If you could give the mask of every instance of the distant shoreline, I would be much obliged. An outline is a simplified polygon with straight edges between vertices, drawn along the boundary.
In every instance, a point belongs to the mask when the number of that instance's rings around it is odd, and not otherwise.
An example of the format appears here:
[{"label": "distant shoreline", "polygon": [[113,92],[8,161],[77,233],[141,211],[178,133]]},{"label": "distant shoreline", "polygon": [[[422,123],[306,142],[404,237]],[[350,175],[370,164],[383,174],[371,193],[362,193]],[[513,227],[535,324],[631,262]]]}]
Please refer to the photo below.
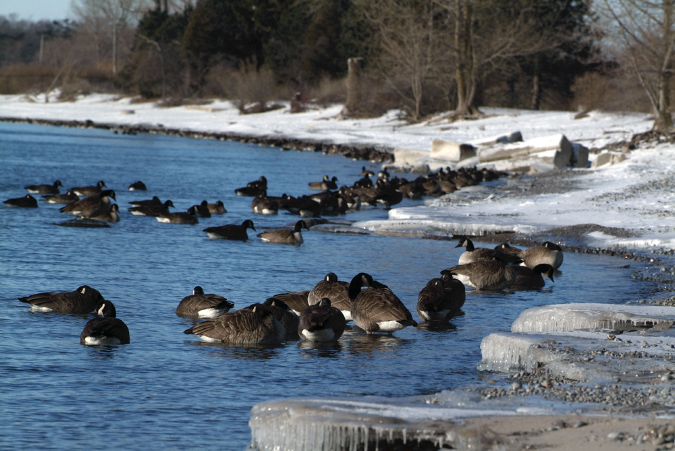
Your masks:
[{"label": "distant shoreline", "polygon": [[350,159],[369,161],[375,163],[391,163],[395,160],[392,152],[383,149],[364,145],[348,145],[322,141],[314,141],[272,136],[247,136],[234,133],[214,132],[205,132],[145,125],[124,125],[91,121],[39,119],[8,117],[0,117],[0,122],[33,124],[77,128],[94,128],[111,130],[125,134],[152,133],[174,136],[225,141],[231,141],[277,147],[286,150],[307,151],[320,152],[331,155],[342,155]]}]

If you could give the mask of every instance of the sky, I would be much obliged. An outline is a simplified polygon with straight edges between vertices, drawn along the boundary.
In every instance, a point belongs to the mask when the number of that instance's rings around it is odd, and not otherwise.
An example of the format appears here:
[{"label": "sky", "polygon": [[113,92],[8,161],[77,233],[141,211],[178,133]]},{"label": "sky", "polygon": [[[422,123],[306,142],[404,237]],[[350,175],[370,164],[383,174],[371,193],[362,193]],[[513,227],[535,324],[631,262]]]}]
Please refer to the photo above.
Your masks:
[{"label": "sky", "polygon": [[69,17],[71,9],[71,0],[0,0],[0,16],[8,16],[11,14],[16,14],[18,19],[37,21],[42,20],[61,20]]}]

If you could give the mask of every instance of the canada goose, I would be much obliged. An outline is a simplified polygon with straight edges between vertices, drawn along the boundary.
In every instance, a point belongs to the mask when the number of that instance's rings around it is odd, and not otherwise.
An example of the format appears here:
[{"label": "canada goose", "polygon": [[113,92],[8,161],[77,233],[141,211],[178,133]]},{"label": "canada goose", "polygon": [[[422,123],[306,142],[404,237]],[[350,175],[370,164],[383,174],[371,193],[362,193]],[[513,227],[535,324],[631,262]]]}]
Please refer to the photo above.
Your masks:
[{"label": "canada goose", "polygon": [[113,223],[120,222],[119,208],[117,204],[111,204],[108,212],[88,217],[87,219],[98,221],[103,221]]},{"label": "canada goose", "polygon": [[261,304],[254,304],[248,308],[226,313],[215,318],[204,321],[183,332],[187,334],[194,334],[200,337],[205,342],[222,342],[231,344],[252,345],[257,344],[262,345],[279,344],[284,340],[286,331],[284,327],[268,308]]},{"label": "canada goose", "polygon": [[374,172],[370,170],[366,169],[366,167],[364,166],[362,166],[362,172],[361,170],[360,176],[365,177],[372,177],[374,174]]},{"label": "canada goose", "polygon": [[525,266],[514,266],[513,268],[516,274],[516,279],[510,287],[512,289],[537,289],[542,288],[546,285],[542,275],[546,275],[553,283],[554,281],[553,277],[555,270],[550,264],[540,264],[531,269]]},{"label": "canada goose", "polygon": [[425,321],[444,321],[456,315],[465,302],[466,295],[464,286],[461,281],[453,278],[450,272],[445,270],[441,272],[442,277],[431,279],[421,291],[418,296],[417,311],[420,318]]},{"label": "canada goose", "polygon": [[84,198],[66,205],[60,208],[59,211],[87,218],[108,212],[111,202],[110,198],[116,200],[115,192],[111,190],[105,190],[96,195]]},{"label": "canada goose", "polygon": [[208,206],[208,202],[205,200],[198,204],[194,205],[190,208],[194,209],[196,216],[206,218],[210,218],[211,216],[210,210],[209,210]]},{"label": "canada goose", "polygon": [[21,302],[30,304],[33,311],[47,312],[66,313],[85,314],[93,312],[99,303],[105,300],[98,291],[84,284],[72,292],[47,292],[35,294],[26,297],[18,298]]},{"label": "canada goose", "polygon": [[3,203],[11,207],[34,208],[38,208],[38,202],[34,197],[29,194],[22,197],[7,199]]},{"label": "canada goose", "polygon": [[464,285],[474,287],[478,290],[491,291],[497,291],[508,287],[516,280],[516,274],[512,267],[498,260],[481,260],[448,268],[447,270],[457,277]]},{"label": "canada goose", "polygon": [[513,255],[519,257],[519,255],[522,251],[523,250],[517,247],[510,246],[509,243],[503,243],[493,248],[497,251]]},{"label": "canada goose", "polygon": [[96,312],[100,317],[94,318],[87,322],[80,336],[80,343],[84,345],[99,345],[130,344],[130,336],[128,327],[124,322],[116,317],[116,310],[111,301],[103,301],[96,306]]},{"label": "canada goose", "polygon": [[130,191],[135,191],[137,190],[142,191],[146,191],[147,189],[146,185],[141,181],[137,181],[133,183],[128,187],[129,192]]},{"label": "canada goose", "polygon": [[257,235],[259,237],[264,241],[273,243],[301,245],[304,241],[301,232],[302,228],[309,230],[306,223],[302,220],[296,222],[294,229],[284,229],[286,228],[273,229],[263,232]]},{"label": "canada goose", "polygon": [[194,206],[189,208],[187,212],[166,212],[161,215],[156,217],[157,221],[162,223],[183,224],[187,224],[191,225],[198,224],[198,220],[196,214],[196,209]]},{"label": "canada goose", "polygon": [[77,194],[78,196],[87,197],[94,196],[101,193],[106,185],[103,180],[99,180],[95,186],[84,186],[71,188],[70,190]]},{"label": "canada goose", "polygon": [[79,197],[73,192],[70,189],[66,194],[61,194],[49,195],[43,196],[43,200],[48,203],[59,204],[66,204],[74,202],[79,200]]},{"label": "canada goose", "polygon": [[346,325],[346,320],[342,312],[337,308],[332,306],[329,298],[322,298],[318,303],[307,307],[300,315],[298,330],[298,335],[303,339],[308,341],[323,342],[337,341],[343,335]]},{"label": "canada goose", "polygon": [[[393,292],[387,286],[373,280],[371,275],[364,273],[359,273],[351,280],[349,288],[349,296],[352,302],[351,312],[354,323],[369,334],[380,331],[390,333],[404,328],[408,326],[417,326],[410,312]],[[362,286],[368,287],[364,290],[360,289]]]},{"label": "canada goose", "polygon": [[162,203],[159,197],[157,196],[153,196],[152,199],[144,200],[139,200],[131,201],[128,203],[134,206],[149,205],[162,205]]},{"label": "canada goose", "polygon": [[223,201],[219,200],[214,203],[207,203],[207,205],[208,209],[211,214],[222,214],[227,213],[227,211],[225,207]]},{"label": "canada goose", "polygon": [[176,315],[191,318],[214,318],[228,312],[235,304],[224,297],[216,294],[205,294],[201,286],[195,286],[192,294],[183,298],[176,309]]},{"label": "canada goose", "polygon": [[323,180],[318,182],[309,182],[309,188],[316,190],[333,190],[337,189],[337,182],[338,180],[336,176],[331,177],[330,179],[328,175],[324,175]]},{"label": "canada goose", "polygon": [[258,180],[250,182],[244,187],[235,189],[235,193],[239,196],[257,196],[266,191],[267,189],[267,180],[265,176],[261,176]]},{"label": "canada goose", "polygon": [[482,260],[489,260],[495,258],[507,263],[518,263],[521,261],[519,257],[492,249],[484,248],[475,248],[471,240],[465,236],[458,236],[459,243],[454,247],[464,247],[467,249],[460,255],[458,264],[462,265]]},{"label": "canada goose", "polygon": [[53,184],[49,184],[29,185],[24,187],[29,193],[38,194],[59,194],[59,187],[63,186],[60,180],[56,180]]},{"label": "canada goose", "polygon": [[298,315],[308,306],[308,295],[311,290],[307,290],[299,292],[291,292],[276,294],[270,298],[278,299],[285,303],[292,311]]},{"label": "canada goose", "polygon": [[519,256],[523,261],[523,265],[532,268],[540,264],[548,264],[557,269],[563,264],[563,252],[561,247],[554,243],[547,241],[541,245],[528,248],[522,251]]},{"label": "canada goose", "polygon": [[313,289],[309,292],[307,300],[309,305],[317,305],[322,298],[327,298],[331,301],[331,305],[341,311],[346,321],[352,321],[351,310],[351,301],[349,295],[349,283],[344,281],[338,281],[338,277],[335,273],[331,272],[315,285]]},{"label": "canada goose", "polygon": [[265,192],[264,192],[254,198],[251,203],[251,209],[254,213],[268,215],[274,215],[278,214],[278,203],[274,200],[268,197]]},{"label": "canada goose", "polygon": [[249,218],[239,225],[235,224],[229,224],[221,226],[207,228],[203,230],[211,239],[224,239],[244,241],[248,240],[247,229],[256,230],[253,223]]},{"label": "canada goose", "polygon": [[133,215],[142,216],[149,216],[156,217],[161,216],[170,212],[169,208],[175,207],[171,200],[166,200],[163,204],[151,203],[139,205],[135,205],[129,208],[129,212]]},{"label": "canada goose", "polygon": [[299,316],[286,304],[282,301],[273,297],[266,300],[262,305],[266,306],[283,325],[286,332],[285,339],[290,340],[296,340],[299,338],[298,334]]}]

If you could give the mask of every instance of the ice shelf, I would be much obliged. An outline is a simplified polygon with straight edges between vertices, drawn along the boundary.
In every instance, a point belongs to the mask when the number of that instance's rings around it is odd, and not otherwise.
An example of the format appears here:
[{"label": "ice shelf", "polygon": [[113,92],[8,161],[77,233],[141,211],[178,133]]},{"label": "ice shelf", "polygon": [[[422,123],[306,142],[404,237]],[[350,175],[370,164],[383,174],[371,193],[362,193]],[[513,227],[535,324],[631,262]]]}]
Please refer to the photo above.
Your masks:
[{"label": "ice shelf", "polygon": [[350,399],[308,399],[271,401],[258,404],[253,407],[249,423],[252,436],[251,448],[259,450],[344,450],[437,449],[443,447],[470,449],[480,445],[474,440],[481,440],[480,436],[468,435],[457,428],[461,418],[496,415],[516,415],[516,410],[472,409],[448,408],[424,404],[382,398]]},{"label": "ice shelf", "polygon": [[481,344],[482,359],[478,370],[508,372],[524,370],[529,371],[542,367],[550,374],[578,381],[591,381],[658,382],[664,375],[667,381],[675,366],[670,358],[675,348],[675,335],[671,327],[675,321],[675,307],[634,306],[603,304],[566,304],[547,306],[525,310],[512,325],[512,333],[496,333],[484,338]]},{"label": "ice shelf", "polygon": [[579,304],[566,304],[552,305],[529,309],[522,312],[512,325],[511,332],[518,333],[567,332],[573,331],[592,330],[634,331],[640,330],[650,332],[667,331],[675,322],[675,307],[635,306],[604,304],[581,303]]}]

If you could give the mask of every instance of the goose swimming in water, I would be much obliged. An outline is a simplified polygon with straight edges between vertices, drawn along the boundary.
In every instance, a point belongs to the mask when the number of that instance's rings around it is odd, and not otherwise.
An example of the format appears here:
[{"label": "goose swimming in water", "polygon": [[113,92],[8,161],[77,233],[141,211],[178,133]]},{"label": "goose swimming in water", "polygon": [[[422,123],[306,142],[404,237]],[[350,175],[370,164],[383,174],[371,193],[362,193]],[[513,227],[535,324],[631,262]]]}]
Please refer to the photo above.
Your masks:
[{"label": "goose swimming in water", "polygon": [[346,325],[346,321],[344,316],[340,310],[332,306],[329,298],[322,298],[318,303],[308,306],[300,315],[298,330],[298,335],[304,340],[318,342],[329,342],[336,341],[343,335]]},{"label": "goose swimming in water", "polygon": [[71,292],[46,292],[34,294],[26,297],[19,298],[20,301],[31,305],[31,310],[35,311],[46,312],[85,314],[93,312],[100,303],[105,300],[101,294],[96,290],[86,285],[84,285]]},{"label": "goose swimming in water", "polygon": [[467,249],[460,255],[458,264],[462,265],[482,260],[489,260],[496,258],[506,263],[514,263],[512,264],[520,263],[521,259],[514,255],[493,249],[483,248],[475,248],[473,243],[467,236],[458,236],[459,242],[456,247],[464,247]]},{"label": "goose swimming in water", "polygon": [[229,224],[221,226],[209,227],[203,230],[211,239],[223,239],[243,241],[248,240],[247,229],[256,230],[253,223],[249,218],[240,224]]},{"label": "goose swimming in water", "polygon": [[10,207],[31,208],[38,208],[38,202],[34,197],[29,194],[25,195],[25,196],[17,198],[11,198],[4,201],[3,203]]},{"label": "goose swimming in water", "polygon": [[458,280],[453,278],[452,273],[446,270],[441,271],[441,278],[435,278],[430,280],[418,295],[417,312],[420,318],[425,321],[444,321],[456,315],[464,304],[466,297],[464,285]]},{"label": "goose swimming in water", "polygon": [[60,180],[56,180],[53,184],[47,184],[29,185],[24,187],[29,193],[36,194],[59,194],[59,187],[63,186]]},{"label": "goose swimming in water", "polygon": [[84,345],[105,345],[126,344],[130,344],[130,334],[127,325],[121,320],[116,317],[116,310],[111,301],[102,301],[96,308],[96,312],[100,317],[92,319],[87,322],[80,336],[80,343]]},{"label": "goose swimming in water", "polygon": [[319,281],[309,293],[307,300],[309,305],[313,305],[318,304],[323,298],[327,298],[331,301],[331,306],[341,311],[346,321],[352,321],[351,310],[351,301],[349,295],[349,283],[344,281],[339,281],[337,275],[331,272],[326,275],[323,280]]},{"label": "goose swimming in water", "polygon": [[476,288],[477,290],[490,291],[497,291],[508,287],[516,280],[516,273],[512,267],[501,261],[492,259],[494,260],[481,260],[461,265],[457,265],[446,270],[456,276],[464,285]]},{"label": "goose swimming in water", "polygon": [[79,200],[79,197],[73,192],[69,190],[66,194],[61,194],[47,195],[43,196],[43,200],[48,203],[57,204],[68,204]]},{"label": "goose swimming in water", "polygon": [[514,266],[513,269],[516,274],[516,278],[509,288],[514,289],[519,289],[523,290],[528,289],[539,289],[545,286],[543,275],[546,275],[553,283],[554,281],[553,277],[555,270],[550,264],[540,264],[531,269],[525,266]]},{"label": "goose swimming in water", "polygon": [[372,276],[366,273],[359,273],[350,281],[349,296],[352,302],[351,311],[354,323],[369,334],[375,332],[386,332],[390,333],[404,328],[408,326],[417,326],[410,312],[393,292],[385,285],[373,280]]},{"label": "goose swimming in water", "polygon": [[207,342],[220,342],[241,345],[266,345],[279,344],[284,340],[286,332],[283,325],[268,308],[261,304],[254,304],[248,308],[226,313],[215,318],[204,321],[184,331],[185,334],[194,334]]},{"label": "goose swimming in water", "polygon": [[235,304],[224,297],[216,294],[205,294],[202,286],[195,286],[192,294],[183,298],[176,309],[176,315],[191,318],[214,318],[228,312]]},{"label": "goose swimming in water", "polygon": [[547,241],[541,245],[528,248],[522,251],[519,256],[523,261],[523,265],[531,269],[540,264],[547,264],[553,266],[554,269],[558,269],[563,263],[563,252],[561,247],[554,243]]},{"label": "goose swimming in water", "polygon": [[274,243],[299,245],[304,242],[301,232],[302,228],[309,230],[306,224],[303,220],[297,221],[293,229],[284,229],[286,228],[273,229],[263,232],[257,235],[259,237],[264,241]]},{"label": "goose swimming in water", "polygon": [[106,186],[103,180],[99,180],[95,186],[88,186],[74,187],[69,189],[79,196],[86,197],[94,196],[99,194],[104,190],[102,189]]}]

